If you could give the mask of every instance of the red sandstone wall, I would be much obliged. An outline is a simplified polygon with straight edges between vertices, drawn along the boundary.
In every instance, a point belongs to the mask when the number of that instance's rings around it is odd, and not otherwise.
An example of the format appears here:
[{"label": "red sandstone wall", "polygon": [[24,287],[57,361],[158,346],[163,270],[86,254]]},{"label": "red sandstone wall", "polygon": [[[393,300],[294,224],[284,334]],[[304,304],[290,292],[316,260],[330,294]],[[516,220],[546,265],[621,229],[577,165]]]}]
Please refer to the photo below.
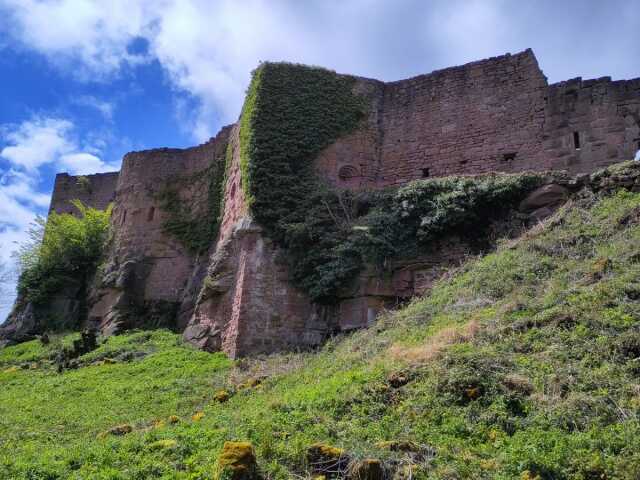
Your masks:
[{"label": "red sandstone wall", "polygon": [[206,279],[193,315],[185,332],[185,338],[199,346],[211,350],[222,350],[233,357],[259,353],[266,353],[293,348],[319,344],[327,333],[329,327],[328,318],[324,310],[313,306],[306,295],[291,284],[287,266],[282,251],[275,247],[249,215],[241,183],[239,164],[238,126],[231,133],[230,142],[233,153],[233,160],[229,169],[222,225],[215,250],[212,254]]},{"label": "red sandstone wall", "polygon": [[114,201],[116,186],[119,176],[119,172],[111,172],[82,176],[71,176],[66,173],[61,173],[56,175],[49,212],[55,211],[57,213],[77,213],[77,209],[71,204],[72,200],[78,199],[87,206],[102,210],[106,209],[108,205]]},{"label": "red sandstone wall", "polygon": [[[457,174],[478,174],[492,171],[513,172],[527,170],[566,169],[573,173],[590,172],[619,161],[631,159],[640,145],[640,79],[613,82],[608,78],[584,81],[579,78],[549,86],[531,49],[514,55],[505,55],[386,84],[363,79],[359,80],[357,90],[369,97],[369,115],[360,130],[337,141],[322,152],[316,162],[317,171],[336,185],[348,188],[382,187],[403,184],[416,179]],[[574,132],[579,135],[580,149],[574,147]],[[347,178],[339,172],[350,172]]]},{"label": "red sandstone wall", "polygon": [[[635,153],[640,147],[640,79],[612,82],[609,76],[601,79],[583,81],[579,78],[551,85],[546,91],[545,100],[545,122],[542,137],[542,149],[539,154],[540,162],[546,169],[566,169],[573,173],[590,172],[619,161],[632,159]],[[574,141],[577,134],[578,144]]]},{"label": "red sandstone wall", "polygon": [[[532,52],[528,50],[516,55],[508,55],[472,63],[385,85],[382,118],[382,157],[379,184],[383,186],[403,184],[414,179],[432,176],[512,170],[515,165],[537,169],[535,159],[540,147],[540,133],[544,118],[542,102],[546,81]],[[504,155],[517,152],[513,166],[504,161]]]},{"label": "red sandstone wall", "polygon": [[[401,299],[426,291],[441,272],[469,254],[469,248],[455,239],[414,261],[395,264],[386,274],[364,272],[350,290],[342,292],[337,307],[320,309],[291,284],[283,255],[252,220],[242,190],[239,163],[238,129],[237,124],[206,144],[187,150],[165,149],[131,153],[125,157],[115,197],[113,224],[115,236],[110,259],[118,274],[131,258],[136,260],[132,283],[99,293],[92,315],[109,319],[110,311],[122,304],[125,290],[139,300],[181,302],[180,315],[186,338],[205,349],[222,349],[233,356],[318,344],[334,327],[345,330],[370,324],[380,310]],[[415,179],[448,175],[563,168],[575,172],[587,172],[631,157],[640,144],[640,80],[612,82],[608,79],[584,81],[577,79],[549,86],[531,50],[514,55],[505,55],[396,82],[386,83],[358,78],[354,90],[369,100],[368,116],[358,130],[327,147],[316,160],[317,173],[340,187],[355,189],[401,185]],[[225,204],[219,236],[206,258],[194,258],[174,239],[166,237],[161,228],[163,217],[156,195],[167,180],[204,170],[225,148],[229,139],[234,155],[225,187]],[[71,176],[57,180],[51,209],[63,208],[68,197],[80,197]],[[184,200],[195,200],[198,189],[187,186],[179,193]],[[96,187],[95,201],[105,201],[108,181],[104,180],[104,187]],[[574,142],[576,132],[580,149]]]},{"label": "red sandstone wall", "polygon": [[315,167],[317,172],[331,183],[340,187],[354,189],[366,188],[376,185],[381,169],[380,161],[381,157],[380,149],[382,136],[381,125],[382,120],[384,83],[380,81],[358,78],[354,88],[354,92],[368,99],[368,115],[358,130],[340,139],[324,149],[315,161]]},{"label": "red sandstone wall", "polygon": [[[117,186],[112,221],[113,240],[107,258],[104,277],[94,296],[90,318],[104,327],[118,316],[116,310],[142,306],[147,307],[158,301],[176,303],[183,301],[186,286],[198,261],[177,239],[163,232],[163,224],[168,214],[161,209],[159,194],[169,184],[187,176],[201,172],[217,159],[223,158],[229,129],[223,129],[217,137],[202,145],[187,149],[161,149],[130,153],[125,156]],[[193,200],[195,193],[191,185],[186,184],[179,193],[181,198]],[[193,201],[192,209],[206,208]]]}]

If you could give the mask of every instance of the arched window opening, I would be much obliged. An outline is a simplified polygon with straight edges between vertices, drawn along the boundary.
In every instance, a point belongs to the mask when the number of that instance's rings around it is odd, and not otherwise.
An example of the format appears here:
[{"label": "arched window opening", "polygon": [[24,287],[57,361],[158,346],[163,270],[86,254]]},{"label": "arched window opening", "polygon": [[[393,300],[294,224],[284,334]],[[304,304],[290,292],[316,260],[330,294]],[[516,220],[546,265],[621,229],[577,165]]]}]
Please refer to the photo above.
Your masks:
[{"label": "arched window opening", "polygon": [[358,171],[355,166],[349,165],[344,165],[339,169],[338,174],[338,178],[342,181],[347,181],[352,179],[358,177]]}]

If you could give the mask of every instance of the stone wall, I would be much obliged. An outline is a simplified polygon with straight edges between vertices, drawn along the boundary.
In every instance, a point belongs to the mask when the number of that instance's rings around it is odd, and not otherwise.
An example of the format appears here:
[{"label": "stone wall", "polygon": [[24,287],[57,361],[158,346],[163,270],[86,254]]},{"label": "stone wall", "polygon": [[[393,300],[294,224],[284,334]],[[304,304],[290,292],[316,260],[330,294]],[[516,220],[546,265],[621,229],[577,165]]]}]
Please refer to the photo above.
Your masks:
[{"label": "stone wall", "polygon": [[[320,308],[291,283],[283,252],[274,245],[252,219],[241,187],[238,124],[223,129],[211,142],[187,150],[162,149],[126,154],[119,178],[116,174],[88,176],[91,194],[81,189],[88,182],[64,174],[57,176],[51,210],[66,211],[69,198],[78,198],[95,207],[114,201],[112,224],[114,235],[103,274],[93,290],[90,317],[107,332],[136,324],[135,318],[172,318],[190,341],[204,349],[223,350],[233,356],[317,345],[332,331],[356,328],[372,323],[379,311],[426,291],[441,274],[475,251],[455,238],[445,239],[418,258],[392,264],[385,272],[365,271],[351,287],[340,293],[334,306]],[[354,89],[368,101],[368,115],[360,128],[327,147],[314,162],[318,174],[339,187],[355,190],[399,186],[416,179],[449,175],[531,170],[566,169],[573,173],[588,172],[632,157],[640,145],[640,79],[624,81],[574,79],[549,86],[531,49],[514,55],[509,54],[390,83],[358,77]],[[232,155],[227,174],[219,233],[208,252],[196,256],[161,228],[166,217],[157,198],[163,186],[187,175],[197,175],[223,156],[229,142]],[[201,207],[202,189],[194,183],[181,186],[178,196],[197,212]],[[137,312],[138,317],[122,315],[127,311]]]},{"label": "stone wall", "polygon": [[202,281],[202,287],[193,315],[185,332],[185,339],[207,350],[222,350],[233,357],[259,353],[266,353],[299,347],[319,345],[329,331],[331,318],[323,308],[313,305],[305,294],[291,284],[287,266],[282,253],[264,234],[262,228],[253,221],[248,210],[240,177],[239,128],[234,126],[230,138],[232,158],[225,187],[225,203],[221,227],[216,247],[211,254],[208,270]]},{"label": "stone wall", "polygon": [[97,209],[104,210],[108,205],[114,201],[116,187],[119,176],[119,172],[111,172],[81,176],[72,176],[66,173],[60,173],[56,175],[49,211],[59,213],[69,213],[78,214],[77,210],[70,201],[78,199],[85,205]]},{"label": "stone wall", "polygon": [[341,139],[321,153],[316,164],[317,170],[335,184],[347,188],[374,188],[402,185],[414,179],[451,175],[532,170],[565,169],[573,173],[589,172],[632,157],[640,145],[640,79],[613,82],[608,78],[584,81],[579,78],[549,86],[531,49],[517,54],[501,56],[442,70],[401,81],[386,83],[360,79],[358,89],[369,97],[369,116],[359,131]]},{"label": "stone wall", "polygon": [[584,81],[579,78],[551,85],[545,90],[545,120],[542,137],[542,148],[538,156],[540,164],[545,168],[554,169],[565,169],[573,173],[590,172],[619,161],[632,159],[635,153],[640,147],[640,79],[625,81],[612,81],[608,76],[600,79]]},{"label": "stone wall", "polygon": [[[184,300],[185,288],[199,261],[196,255],[188,250],[178,239],[166,233],[163,225],[169,214],[162,209],[162,193],[166,188],[190,176],[197,176],[215,161],[223,161],[229,129],[223,129],[217,136],[201,146],[185,149],[160,149],[129,153],[124,158],[115,196],[115,205],[112,215],[112,225],[113,238],[106,260],[102,278],[98,279],[94,290],[90,320],[105,329],[114,330],[138,324],[136,317],[152,317],[145,320],[153,324],[171,326],[175,322],[180,305]],[[195,212],[205,208],[206,198],[193,189],[194,182],[185,182],[180,191],[180,198],[185,201],[195,200],[189,203]]]}]

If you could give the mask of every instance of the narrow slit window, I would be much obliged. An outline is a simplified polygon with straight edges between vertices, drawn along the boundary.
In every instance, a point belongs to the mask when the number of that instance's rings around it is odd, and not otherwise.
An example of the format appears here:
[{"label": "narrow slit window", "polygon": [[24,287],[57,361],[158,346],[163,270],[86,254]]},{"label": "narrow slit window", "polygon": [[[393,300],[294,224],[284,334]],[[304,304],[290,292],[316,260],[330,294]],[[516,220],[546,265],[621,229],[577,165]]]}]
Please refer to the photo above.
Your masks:
[{"label": "narrow slit window", "polygon": [[125,209],[123,212],[121,223],[121,225],[125,225],[124,224],[126,220],[127,212]]},{"label": "narrow slit window", "polygon": [[147,219],[147,221],[153,221],[155,213],[155,207],[151,206],[148,212]]},{"label": "narrow slit window", "polygon": [[430,177],[430,169],[428,168],[424,168],[420,171],[422,172],[422,178],[426,178]]},{"label": "narrow slit window", "polygon": [[579,132],[575,131],[577,132],[573,132],[573,136],[574,146],[576,150],[580,150],[580,137]]}]

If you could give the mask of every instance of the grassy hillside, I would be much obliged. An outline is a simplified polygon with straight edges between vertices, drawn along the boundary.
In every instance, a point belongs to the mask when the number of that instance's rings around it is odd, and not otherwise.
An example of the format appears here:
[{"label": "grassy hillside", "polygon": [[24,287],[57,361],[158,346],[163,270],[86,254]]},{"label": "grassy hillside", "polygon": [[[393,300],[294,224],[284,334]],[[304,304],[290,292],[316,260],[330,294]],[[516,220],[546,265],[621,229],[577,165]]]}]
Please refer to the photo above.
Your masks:
[{"label": "grassy hillside", "polygon": [[[584,199],[567,207],[517,241],[503,244],[495,254],[471,260],[436,286],[429,296],[381,319],[374,328],[332,341],[318,352],[282,355],[235,362],[183,346],[175,335],[162,331],[134,333],[109,339],[102,347],[80,359],[82,367],[58,375],[46,361],[59,346],[28,343],[0,351],[0,478],[60,479],[212,479],[217,457],[225,440],[245,440],[253,443],[261,470],[267,478],[310,478],[313,466],[306,461],[308,446],[320,442],[343,449],[352,462],[366,458],[382,459],[390,478],[454,479],[640,479],[640,195],[621,190],[603,199]],[[131,425],[132,432],[122,435],[100,433],[120,424]],[[231,395],[227,402],[218,392],[223,389]]]}]

